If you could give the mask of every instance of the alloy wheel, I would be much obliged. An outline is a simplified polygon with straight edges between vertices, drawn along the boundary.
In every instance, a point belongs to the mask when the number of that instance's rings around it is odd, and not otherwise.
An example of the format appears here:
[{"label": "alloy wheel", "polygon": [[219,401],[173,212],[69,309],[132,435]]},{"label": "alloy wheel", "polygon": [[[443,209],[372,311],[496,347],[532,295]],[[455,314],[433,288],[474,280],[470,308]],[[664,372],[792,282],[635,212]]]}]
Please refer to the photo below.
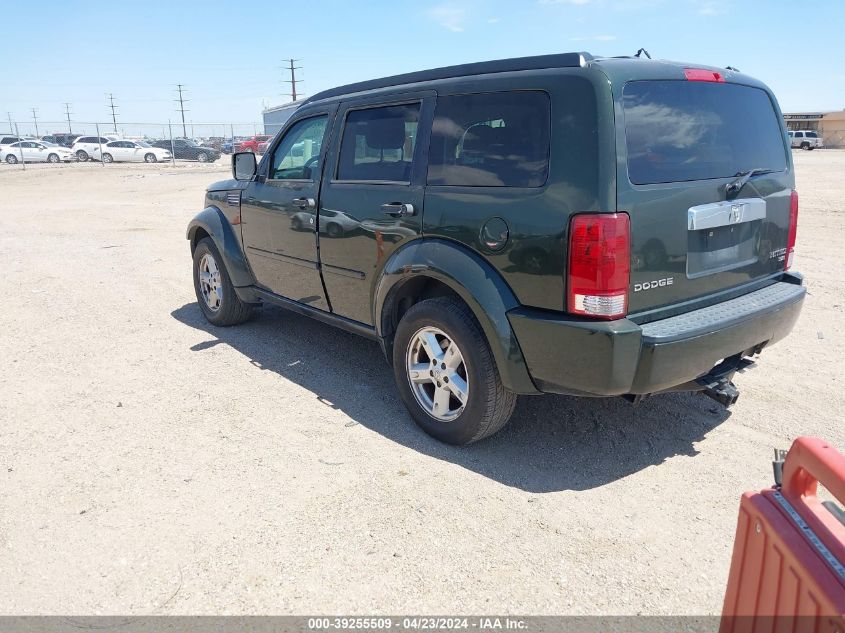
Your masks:
[{"label": "alloy wheel", "polygon": [[220,270],[213,256],[209,253],[205,253],[201,258],[198,267],[198,274],[201,293],[206,305],[211,311],[215,312],[219,310],[221,306],[223,294]]},{"label": "alloy wheel", "polygon": [[443,331],[434,327],[425,327],[416,332],[410,339],[406,356],[407,374],[412,393],[420,406],[432,417],[442,422],[449,422],[456,419],[463,411],[468,401],[469,391],[468,373],[463,355],[455,342]]}]

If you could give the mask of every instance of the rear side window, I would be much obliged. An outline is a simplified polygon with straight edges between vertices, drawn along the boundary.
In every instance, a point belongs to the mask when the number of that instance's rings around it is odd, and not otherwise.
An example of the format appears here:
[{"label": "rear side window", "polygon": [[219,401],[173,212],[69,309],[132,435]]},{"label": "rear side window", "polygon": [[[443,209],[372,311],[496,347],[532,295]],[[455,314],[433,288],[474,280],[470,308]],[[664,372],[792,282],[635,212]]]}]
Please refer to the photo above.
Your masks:
[{"label": "rear side window", "polygon": [[517,187],[540,187],[546,182],[548,172],[550,137],[550,102],[547,93],[538,91],[514,91],[438,97],[433,125],[427,181],[428,185]]},{"label": "rear side window", "polygon": [[818,138],[818,134],[815,132],[810,131],[805,133],[805,137],[810,138]]},{"label": "rear side window", "polygon": [[350,111],[347,117],[342,139],[337,174],[338,180],[365,181],[410,182],[420,110],[420,103],[380,107]]},{"label": "rear side window", "polygon": [[633,184],[650,184],[731,177],[749,169],[760,168],[782,171],[786,168],[786,153],[780,123],[768,94],[761,89],[733,84],[687,81],[634,81],[625,86],[623,99],[625,118],[629,178]]}]

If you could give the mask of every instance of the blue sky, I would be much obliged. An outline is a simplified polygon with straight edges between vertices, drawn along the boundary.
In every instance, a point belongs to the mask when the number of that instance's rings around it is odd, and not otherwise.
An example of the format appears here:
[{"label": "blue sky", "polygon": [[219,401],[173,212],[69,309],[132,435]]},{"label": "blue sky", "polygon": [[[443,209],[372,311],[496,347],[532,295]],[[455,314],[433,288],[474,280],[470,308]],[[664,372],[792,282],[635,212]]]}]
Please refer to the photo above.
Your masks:
[{"label": "blue sky", "polygon": [[402,72],[471,61],[579,50],[605,55],[631,54],[645,46],[653,57],[736,67],[769,83],[786,111],[845,109],[845,1],[821,0],[814,2],[705,0],[516,0],[372,1],[311,0],[307,2],[206,0],[89,0],[5,0],[2,5],[4,55],[0,67],[0,122],[11,112],[14,121],[31,121],[30,108],[36,107],[41,122],[64,120],[64,102],[70,102],[74,121],[108,121],[107,92],[115,94],[119,121],[175,121],[175,83],[186,84],[190,119],[196,122],[258,122],[262,105],[287,102],[282,66],[284,58],[301,58],[303,84],[298,89],[308,95],[335,85]]}]

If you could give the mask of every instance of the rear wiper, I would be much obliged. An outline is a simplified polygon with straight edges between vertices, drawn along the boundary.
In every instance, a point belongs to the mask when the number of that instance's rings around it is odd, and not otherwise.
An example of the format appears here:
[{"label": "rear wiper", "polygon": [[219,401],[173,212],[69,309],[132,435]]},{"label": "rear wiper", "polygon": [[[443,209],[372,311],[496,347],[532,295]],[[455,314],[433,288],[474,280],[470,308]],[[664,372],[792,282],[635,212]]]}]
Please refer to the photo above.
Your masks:
[{"label": "rear wiper", "polygon": [[739,177],[738,179],[726,185],[726,194],[730,195],[738,193],[753,176],[769,173],[771,173],[775,170],[764,168],[756,168],[745,171],[740,171],[734,175]]}]

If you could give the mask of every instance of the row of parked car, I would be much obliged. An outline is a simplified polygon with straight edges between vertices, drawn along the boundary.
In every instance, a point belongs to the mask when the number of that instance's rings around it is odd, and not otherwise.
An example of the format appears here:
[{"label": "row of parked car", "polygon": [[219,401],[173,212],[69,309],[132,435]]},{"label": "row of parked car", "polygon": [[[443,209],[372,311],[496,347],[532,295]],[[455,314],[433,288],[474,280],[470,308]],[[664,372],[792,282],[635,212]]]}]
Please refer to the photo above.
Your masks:
[{"label": "row of parked car", "polygon": [[210,162],[219,159],[221,155],[220,150],[197,143],[191,139],[143,140],[124,139],[114,135],[94,136],[48,135],[38,138],[29,138],[3,134],[0,138],[0,160],[13,164],[20,161],[31,162],[48,162],[52,163],[95,160],[106,162],[143,162],[152,163],[169,160],[173,158]]}]

